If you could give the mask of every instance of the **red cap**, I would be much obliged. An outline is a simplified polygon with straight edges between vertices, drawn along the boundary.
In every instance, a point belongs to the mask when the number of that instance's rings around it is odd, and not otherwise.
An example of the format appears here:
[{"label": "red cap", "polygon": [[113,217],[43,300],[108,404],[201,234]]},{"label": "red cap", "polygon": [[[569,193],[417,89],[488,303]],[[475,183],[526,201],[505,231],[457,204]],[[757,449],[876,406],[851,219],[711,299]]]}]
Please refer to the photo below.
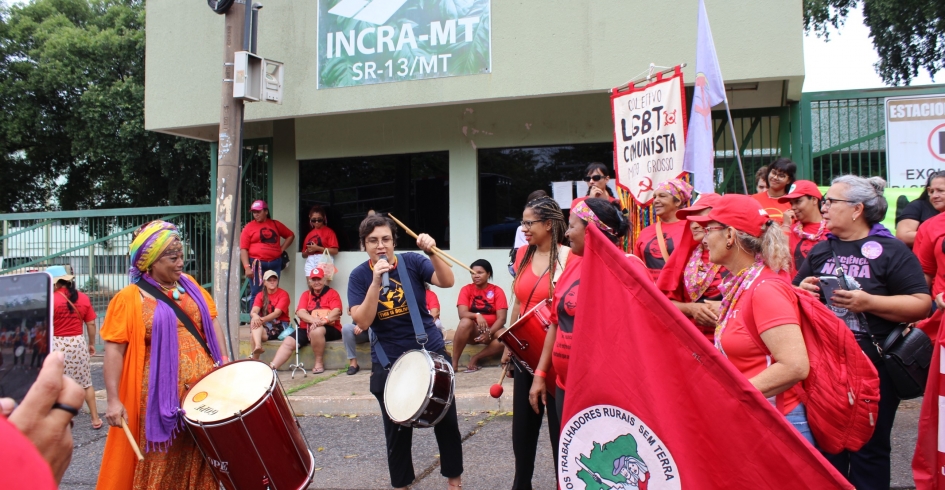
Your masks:
[{"label": "red cap", "polygon": [[804,196],[810,196],[815,197],[818,199],[822,199],[823,197],[822,193],[814,182],[806,180],[797,180],[794,184],[792,190],[787,194],[777,199],[779,203],[785,203],[797,198]]},{"label": "red cap", "polygon": [[681,220],[686,219],[690,215],[712,207],[716,204],[721,197],[719,194],[713,193],[706,193],[700,195],[696,203],[688,207],[680,209],[676,211],[676,217]]},{"label": "red cap", "polygon": [[311,278],[324,278],[324,270],[320,267],[315,267],[311,272],[309,276]]},{"label": "red cap", "polygon": [[714,221],[727,225],[756,237],[760,237],[766,223],[770,221],[770,217],[758,201],[749,196],[740,194],[727,194],[718,199],[707,216],[688,216],[687,220],[702,223]]},{"label": "red cap", "polygon": [[255,200],[251,206],[251,210],[256,211],[260,211],[265,209],[269,209],[267,203],[263,200]]}]

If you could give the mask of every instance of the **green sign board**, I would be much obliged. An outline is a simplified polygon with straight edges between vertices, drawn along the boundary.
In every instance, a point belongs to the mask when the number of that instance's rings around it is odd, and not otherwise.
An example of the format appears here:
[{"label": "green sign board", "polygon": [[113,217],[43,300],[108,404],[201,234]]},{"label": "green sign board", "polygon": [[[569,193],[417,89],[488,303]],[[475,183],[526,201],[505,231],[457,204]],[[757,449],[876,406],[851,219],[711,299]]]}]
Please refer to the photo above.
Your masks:
[{"label": "green sign board", "polygon": [[491,0],[318,0],[318,89],[488,73],[491,73]]}]

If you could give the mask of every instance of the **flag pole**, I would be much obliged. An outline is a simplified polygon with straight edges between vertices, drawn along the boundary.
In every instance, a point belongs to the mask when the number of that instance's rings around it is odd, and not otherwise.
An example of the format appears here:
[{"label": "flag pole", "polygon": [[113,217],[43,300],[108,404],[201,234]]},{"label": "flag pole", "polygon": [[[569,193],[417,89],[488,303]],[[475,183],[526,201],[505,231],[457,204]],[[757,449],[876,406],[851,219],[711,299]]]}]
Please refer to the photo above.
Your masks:
[{"label": "flag pole", "polygon": [[735,154],[744,188],[746,194],[750,195],[752,194],[747,187],[747,183],[740,155],[740,151],[738,145],[734,129],[734,125],[726,95],[724,99],[725,107],[732,138],[733,140],[733,150]]}]

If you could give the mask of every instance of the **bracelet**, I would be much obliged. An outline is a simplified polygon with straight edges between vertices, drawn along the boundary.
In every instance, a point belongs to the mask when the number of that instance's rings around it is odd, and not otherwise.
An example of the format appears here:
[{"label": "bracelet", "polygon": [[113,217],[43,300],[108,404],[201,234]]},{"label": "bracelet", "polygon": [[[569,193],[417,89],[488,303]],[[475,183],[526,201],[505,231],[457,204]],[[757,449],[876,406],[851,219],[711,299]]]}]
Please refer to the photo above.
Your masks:
[{"label": "bracelet", "polygon": [[547,373],[546,372],[539,369],[536,369],[534,372],[534,376],[542,378],[546,378]]}]

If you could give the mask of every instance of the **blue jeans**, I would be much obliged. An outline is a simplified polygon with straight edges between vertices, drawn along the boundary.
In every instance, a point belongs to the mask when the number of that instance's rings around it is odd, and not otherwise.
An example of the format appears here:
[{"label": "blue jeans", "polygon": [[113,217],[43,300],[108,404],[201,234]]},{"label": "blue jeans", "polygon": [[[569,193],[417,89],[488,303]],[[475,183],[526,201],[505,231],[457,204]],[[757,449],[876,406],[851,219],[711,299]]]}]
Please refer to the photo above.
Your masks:
[{"label": "blue jeans", "polygon": [[266,262],[250,257],[250,261],[253,271],[253,277],[250,281],[250,294],[248,307],[249,311],[252,311],[256,295],[262,290],[263,286],[262,276],[267,270],[274,270],[281,279],[282,263],[282,258],[280,257],[272,261]]},{"label": "blue jeans", "polygon": [[796,430],[816,448],[816,445],[809,427],[806,411],[806,407],[803,403],[799,403],[792,411],[785,415],[786,420],[793,425]]}]

